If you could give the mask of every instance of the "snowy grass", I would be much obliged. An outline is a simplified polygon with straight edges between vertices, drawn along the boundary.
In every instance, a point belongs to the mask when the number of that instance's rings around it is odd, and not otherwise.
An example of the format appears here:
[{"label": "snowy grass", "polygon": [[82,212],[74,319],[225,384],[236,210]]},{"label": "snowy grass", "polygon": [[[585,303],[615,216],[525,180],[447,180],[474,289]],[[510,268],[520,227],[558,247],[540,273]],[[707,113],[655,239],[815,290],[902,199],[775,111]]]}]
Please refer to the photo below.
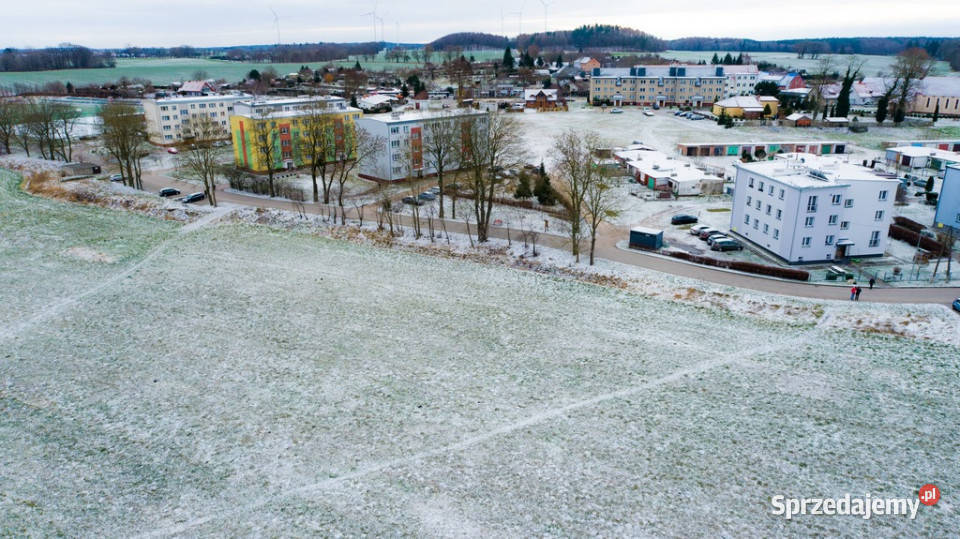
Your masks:
[{"label": "snowy grass", "polygon": [[[4,242],[0,263],[5,314],[0,336],[0,535],[473,535],[944,535],[960,526],[955,507],[946,495],[936,508],[921,507],[916,522],[897,518],[807,517],[788,522],[769,516],[771,495],[886,494],[909,497],[925,482],[956,485],[957,363],[960,345],[849,329],[851,315],[865,323],[923,317],[937,334],[959,330],[946,308],[796,301],[605,264],[598,269],[631,280],[627,291],[462,260],[381,248],[247,224],[229,224],[174,234],[176,225],[111,210],[68,206],[23,195],[6,176],[0,196]],[[134,272],[21,331],[17,322],[63,296],[76,296],[144,255],[149,257]],[[56,254],[79,244],[117,258],[111,265]],[[15,268],[48,262],[56,265],[26,281]],[[6,308],[16,295],[26,310]]]}]

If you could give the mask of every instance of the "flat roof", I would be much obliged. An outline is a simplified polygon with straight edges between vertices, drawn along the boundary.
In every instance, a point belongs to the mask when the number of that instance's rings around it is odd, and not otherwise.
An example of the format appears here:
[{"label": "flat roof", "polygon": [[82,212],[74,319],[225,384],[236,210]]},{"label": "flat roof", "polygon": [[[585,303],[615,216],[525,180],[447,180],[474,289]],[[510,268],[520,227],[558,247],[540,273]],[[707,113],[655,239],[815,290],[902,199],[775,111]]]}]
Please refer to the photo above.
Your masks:
[{"label": "flat roof", "polygon": [[892,151],[912,157],[919,157],[923,156],[941,159],[960,160],[960,153],[923,146],[896,146],[898,147],[887,148],[886,151]]},{"label": "flat roof", "polygon": [[851,163],[836,157],[821,156],[803,153],[778,154],[774,160],[750,163],[735,163],[734,167],[758,174],[782,183],[800,188],[816,188],[844,186],[857,181],[888,182],[892,184],[899,184],[899,180],[881,176],[874,170],[859,164]]},{"label": "flat roof", "polygon": [[[213,95],[195,96],[170,96],[152,99],[156,102],[159,103],[169,104],[174,102],[178,103],[203,102],[218,100],[241,100],[250,98],[252,96],[248,94],[211,94]],[[144,101],[150,101],[148,99]]]},{"label": "flat roof", "polygon": [[469,116],[486,114],[486,111],[475,110],[471,109],[452,109],[420,109],[397,111],[388,113],[370,114],[363,116],[363,120],[372,120],[384,123],[399,123],[419,121],[435,118],[445,117]]},{"label": "flat roof", "polygon": [[662,233],[663,231],[659,229],[656,229],[639,226],[631,227],[631,232],[638,232],[651,235],[657,235]]}]

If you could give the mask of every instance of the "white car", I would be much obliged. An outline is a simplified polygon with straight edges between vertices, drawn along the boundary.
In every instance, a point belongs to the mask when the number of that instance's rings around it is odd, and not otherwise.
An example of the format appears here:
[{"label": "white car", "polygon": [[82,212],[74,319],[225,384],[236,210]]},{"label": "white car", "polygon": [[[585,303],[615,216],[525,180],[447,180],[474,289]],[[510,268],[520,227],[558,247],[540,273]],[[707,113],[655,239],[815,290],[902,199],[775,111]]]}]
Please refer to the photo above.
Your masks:
[{"label": "white car", "polygon": [[644,107],[642,113],[646,116],[654,116],[653,112],[652,111],[649,107]]},{"label": "white car", "polygon": [[623,109],[619,108],[614,108],[611,110],[611,114],[619,114],[623,113]]},{"label": "white car", "polygon": [[692,226],[689,230],[690,235],[699,235],[703,231],[711,227],[705,224],[699,224]]}]

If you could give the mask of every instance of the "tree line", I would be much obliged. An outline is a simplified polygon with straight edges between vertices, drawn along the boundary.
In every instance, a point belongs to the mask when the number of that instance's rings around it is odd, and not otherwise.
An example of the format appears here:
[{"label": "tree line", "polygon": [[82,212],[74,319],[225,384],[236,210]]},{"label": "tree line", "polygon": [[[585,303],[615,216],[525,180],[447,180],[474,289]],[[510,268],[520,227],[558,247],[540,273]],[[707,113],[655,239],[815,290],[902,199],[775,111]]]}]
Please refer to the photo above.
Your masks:
[{"label": "tree line", "polygon": [[0,99],[0,149],[9,154],[14,148],[22,149],[29,158],[32,153],[44,159],[69,162],[73,160],[74,135],[72,131],[80,114],[73,107],[44,100],[26,101],[7,99]]},{"label": "tree line", "polygon": [[62,47],[28,50],[19,50],[11,48],[4,49],[0,56],[0,71],[7,72],[16,72],[71,69],[115,67],[115,61],[111,54],[102,52],[95,52],[85,47],[77,46]]}]

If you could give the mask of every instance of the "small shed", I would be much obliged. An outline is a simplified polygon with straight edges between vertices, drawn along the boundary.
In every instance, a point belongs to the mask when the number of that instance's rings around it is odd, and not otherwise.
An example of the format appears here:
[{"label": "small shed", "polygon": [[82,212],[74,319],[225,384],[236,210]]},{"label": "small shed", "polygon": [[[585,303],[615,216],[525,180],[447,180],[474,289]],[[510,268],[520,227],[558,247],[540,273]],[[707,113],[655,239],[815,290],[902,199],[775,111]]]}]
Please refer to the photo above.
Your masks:
[{"label": "small shed", "polygon": [[797,112],[786,117],[787,122],[793,122],[795,127],[808,127],[812,126],[813,116],[807,113]]},{"label": "small shed", "polygon": [[652,250],[660,249],[663,244],[663,231],[655,229],[643,227],[634,227],[630,230],[629,247],[632,248]]}]

